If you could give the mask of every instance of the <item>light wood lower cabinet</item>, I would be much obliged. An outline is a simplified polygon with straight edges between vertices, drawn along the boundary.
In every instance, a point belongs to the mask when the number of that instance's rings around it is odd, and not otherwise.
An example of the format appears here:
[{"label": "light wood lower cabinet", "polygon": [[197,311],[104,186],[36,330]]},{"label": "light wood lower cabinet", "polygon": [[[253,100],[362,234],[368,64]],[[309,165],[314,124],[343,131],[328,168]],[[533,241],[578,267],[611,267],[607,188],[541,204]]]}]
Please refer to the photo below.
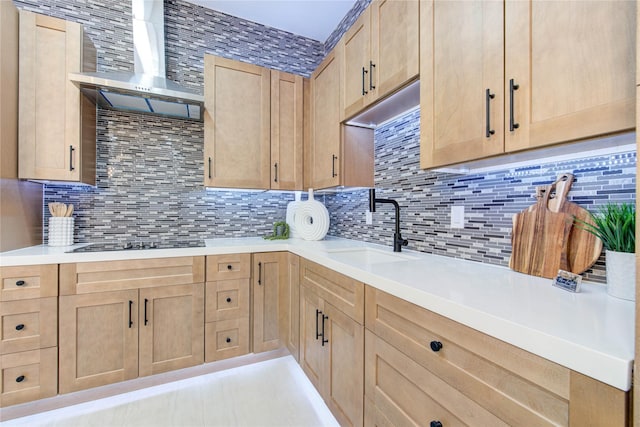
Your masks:
[{"label": "light wood lower cabinet", "polygon": [[424,425],[437,420],[444,425],[520,425],[533,426],[558,425],[623,426],[627,424],[628,394],[559,365],[371,287],[366,288],[366,348],[365,393],[377,410],[372,417],[372,425],[377,425],[381,413],[393,425]]},{"label": "light wood lower cabinet", "polygon": [[211,362],[247,354],[250,350],[250,322],[251,254],[207,255],[205,318],[205,362]]},{"label": "light wood lower cabinet", "polygon": [[59,301],[60,313],[60,394],[127,380],[138,377],[138,331],[140,326],[138,320],[138,290],[119,291],[95,293],[82,295],[62,296]]},{"label": "light wood lower cabinet", "polygon": [[195,284],[150,288],[140,290],[139,349],[139,375],[144,376],[197,365],[204,363],[204,283]]},{"label": "light wood lower cabinet", "polygon": [[300,279],[299,275],[300,257],[294,254],[288,252],[287,257],[287,275],[286,280],[280,280],[279,299],[279,307],[281,308],[279,314],[279,324],[280,338],[291,354],[297,361],[299,360],[300,318]]},{"label": "light wood lower cabinet", "polygon": [[53,396],[58,392],[58,303],[57,299],[58,287],[58,265],[36,265],[19,267],[0,267],[0,407],[7,406]]},{"label": "light wood lower cabinet", "polygon": [[287,252],[253,254],[253,274],[252,278],[253,302],[253,349],[254,353],[262,352],[277,349],[282,345],[279,332],[279,319],[280,313],[284,308],[279,307],[279,289],[282,283],[287,282]]},{"label": "light wood lower cabinet", "polygon": [[[364,371],[364,327],[346,313],[329,302],[334,297],[328,293],[326,299],[320,296],[324,289],[303,279],[305,274],[310,274],[308,261],[301,260],[300,310],[300,366],[320,393],[334,415],[343,426],[359,426],[363,425]],[[330,270],[326,270],[330,277],[323,279],[316,275],[317,280],[326,284],[332,283],[336,280],[341,281],[346,278]],[[361,283],[351,280],[351,284],[357,288]],[[316,263],[310,266],[318,271]],[[358,307],[359,302],[354,301]],[[342,285],[348,285],[347,281]]]},{"label": "light wood lower cabinet", "polygon": [[[99,262],[61,265],[61,290],[69,294],[59,297],[60,363],[60,393],[66,393],[204,363],[204,257],[180,257],[176,258]],[[101,292],[111,287],[118,290]]]}]

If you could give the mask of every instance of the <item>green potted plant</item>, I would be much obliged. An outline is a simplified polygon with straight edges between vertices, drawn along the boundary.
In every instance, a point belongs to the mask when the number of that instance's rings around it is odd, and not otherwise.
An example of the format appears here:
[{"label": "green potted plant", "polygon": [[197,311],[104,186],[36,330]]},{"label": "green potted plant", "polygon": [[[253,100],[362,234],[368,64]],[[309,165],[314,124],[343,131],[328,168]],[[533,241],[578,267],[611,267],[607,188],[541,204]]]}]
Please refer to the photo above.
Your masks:
[{"label": "green potted plant", "polygon": [[578,220],[578,226],[595,235],[601,240],[606,251],[606,264],[607,292],[612,296],[629,300],[635,300],[635,232],[636,218],[635,205],[628,203],[609,203],[600,208],[598,213],[592,214],[593,224]]}]

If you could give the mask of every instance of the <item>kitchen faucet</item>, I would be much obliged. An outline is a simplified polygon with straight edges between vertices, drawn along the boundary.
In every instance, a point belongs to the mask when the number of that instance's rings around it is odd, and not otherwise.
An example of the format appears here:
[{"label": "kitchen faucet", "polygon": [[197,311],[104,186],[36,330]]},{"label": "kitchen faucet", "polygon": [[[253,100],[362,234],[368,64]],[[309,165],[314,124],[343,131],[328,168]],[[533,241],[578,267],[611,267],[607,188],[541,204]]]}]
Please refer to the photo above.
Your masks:
[{"label": "kitchen faucet", "polygon": [[395,230],[393,238],[393,252],[401,252],[401,248],[408,245],[408,241],[402,238],[400,231],[400,208],[398,204],[395,200],[389,199],[381,199],[375,197],[375,189],[373,188],[369,190],[369,209],[372,213],[376,211],[376,203],[384,203],[393,204],[395,211]]}]

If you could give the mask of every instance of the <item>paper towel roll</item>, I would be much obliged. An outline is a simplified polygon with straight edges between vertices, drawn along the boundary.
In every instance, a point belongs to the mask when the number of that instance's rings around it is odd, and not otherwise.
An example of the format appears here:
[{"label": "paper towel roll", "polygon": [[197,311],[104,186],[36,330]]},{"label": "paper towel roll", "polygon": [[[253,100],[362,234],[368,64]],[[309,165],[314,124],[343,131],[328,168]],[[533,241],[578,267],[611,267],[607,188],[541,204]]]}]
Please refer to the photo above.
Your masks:
[{"label": "paper towel roll", "polygon": [[295,227],[300,237],[306,240],[322,240],[327,234],[329,227],[329,213],[325,206],[321,202],[313,200],[313,190],[309,189],[309,200],[300,203],[295,212]]},{"label": "paper towel roll", "polygon": [[290,228],[290,237],[295,238],[301,238],[295,226],[295,222],[296,212],[299,207],[301,203],[301,191],[295,191],[295,200],[288,203],[286,213],[286,221]]}]

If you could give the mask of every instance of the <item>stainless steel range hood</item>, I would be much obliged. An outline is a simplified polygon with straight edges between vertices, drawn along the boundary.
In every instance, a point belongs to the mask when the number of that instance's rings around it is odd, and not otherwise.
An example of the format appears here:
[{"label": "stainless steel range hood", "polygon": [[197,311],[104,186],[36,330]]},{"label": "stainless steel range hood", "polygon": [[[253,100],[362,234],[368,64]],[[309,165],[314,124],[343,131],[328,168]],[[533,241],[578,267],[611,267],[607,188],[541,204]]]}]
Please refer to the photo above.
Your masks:
[{"label": "stainless steel range hood", "polygon": [[182,87],[165,77],[164,44],[164,2],[155,0],[132,0],[134,55],[134,73],[112,72],[69,73],[70,80],[80,87],[83,93],[100,107],[112,109],[145,113],[170,117],[202,121],[203,115],[204,95]]}]

